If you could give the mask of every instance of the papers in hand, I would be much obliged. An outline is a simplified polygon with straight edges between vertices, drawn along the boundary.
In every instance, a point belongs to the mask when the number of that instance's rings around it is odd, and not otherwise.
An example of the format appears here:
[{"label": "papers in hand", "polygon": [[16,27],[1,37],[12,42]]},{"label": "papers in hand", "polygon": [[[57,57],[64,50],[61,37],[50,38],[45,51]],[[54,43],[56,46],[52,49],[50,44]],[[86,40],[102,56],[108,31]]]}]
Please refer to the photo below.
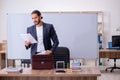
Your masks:
[{"label": "papers in hand", "polygon": [[32,43],[37,43],[37,42],[30,33],[26,34],[20,34],[21,38],[25,41],[30,41]]},{"label": "papers in hand", "polygon": [[46,51],[42,51],[42,52],[36,54],[39,55],[45,55]]}]

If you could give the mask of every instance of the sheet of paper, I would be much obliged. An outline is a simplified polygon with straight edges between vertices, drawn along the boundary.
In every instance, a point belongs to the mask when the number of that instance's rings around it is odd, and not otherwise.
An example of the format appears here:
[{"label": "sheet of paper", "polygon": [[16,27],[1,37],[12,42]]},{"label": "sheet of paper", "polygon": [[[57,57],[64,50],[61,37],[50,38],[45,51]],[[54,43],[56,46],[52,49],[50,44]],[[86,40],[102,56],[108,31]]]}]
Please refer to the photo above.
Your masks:
[{"label": "sheet of paper", "polygon": [[32,43],[37,43],[37,42],[30,33],[26,34],[20,34],[21,38],[25,41],[30,41]]},{"label": "sheet of paper", "polygon": [[45,55],[46,51],[42,51],[42,52],[36,54],[39,55]]}]

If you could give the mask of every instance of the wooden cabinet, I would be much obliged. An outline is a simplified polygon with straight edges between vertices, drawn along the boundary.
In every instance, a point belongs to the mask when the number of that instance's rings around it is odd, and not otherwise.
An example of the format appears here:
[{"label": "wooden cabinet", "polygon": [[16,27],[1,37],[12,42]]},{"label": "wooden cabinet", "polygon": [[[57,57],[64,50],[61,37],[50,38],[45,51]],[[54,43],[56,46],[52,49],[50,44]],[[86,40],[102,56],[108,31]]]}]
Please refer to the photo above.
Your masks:
[{"label": "wooden cabinet", "polygon": [[6,52],[2,51],[0,51],[0,69],[5,68],[6,62]]}]

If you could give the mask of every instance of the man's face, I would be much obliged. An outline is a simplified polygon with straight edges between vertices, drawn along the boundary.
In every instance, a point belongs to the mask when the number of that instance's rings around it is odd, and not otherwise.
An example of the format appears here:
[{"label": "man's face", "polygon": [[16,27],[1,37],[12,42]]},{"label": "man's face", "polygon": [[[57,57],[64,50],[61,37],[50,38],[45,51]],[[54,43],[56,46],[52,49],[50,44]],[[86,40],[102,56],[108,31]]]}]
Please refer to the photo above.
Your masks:
[{"label": "man's face", "polygon": [[39,24],[41,20],[41,16],[39,16],[36,14],[32,14],[32,20],[36,26],[37,25]]}]

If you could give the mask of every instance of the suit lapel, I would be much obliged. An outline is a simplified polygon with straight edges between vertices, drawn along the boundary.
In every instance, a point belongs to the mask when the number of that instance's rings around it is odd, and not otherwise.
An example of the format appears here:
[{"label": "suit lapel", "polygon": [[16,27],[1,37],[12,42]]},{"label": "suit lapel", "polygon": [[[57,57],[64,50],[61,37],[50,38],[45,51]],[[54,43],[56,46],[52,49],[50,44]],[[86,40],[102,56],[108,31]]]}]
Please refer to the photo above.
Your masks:
[{"label": "suit lapel", "polygon": [[[45,41],[46,33],[46,26],[44,22],[43,23],[43,41]],[[33,27],[33,31],[34,35],[33,33],[35,39],[37,40],[37,34],[36,29],[36,25],[34,25]]]},{"label": "suit lapel", "polygon": [[46,26],[44,22],[43,23],[43,39],[44,47],[46,50]]},{"label": "suit lapel", "polygon": [[[43,40],[45,50],[46,48],[46,43],[47,45],[46,40],[46,25],[43,21]],[[34,24],[33,29],[33,36],[38,42],[37,37],[36,26]]]},{"label": "suit lapel", "polygon": [[46,35],[46,26],[44,22],[43,24],[43,39],[45,39]]},{"label": "suit lapel", "polygon": [[33,29],[34,37],[37,41],[37,36],[36,27],[34,24]]}]

